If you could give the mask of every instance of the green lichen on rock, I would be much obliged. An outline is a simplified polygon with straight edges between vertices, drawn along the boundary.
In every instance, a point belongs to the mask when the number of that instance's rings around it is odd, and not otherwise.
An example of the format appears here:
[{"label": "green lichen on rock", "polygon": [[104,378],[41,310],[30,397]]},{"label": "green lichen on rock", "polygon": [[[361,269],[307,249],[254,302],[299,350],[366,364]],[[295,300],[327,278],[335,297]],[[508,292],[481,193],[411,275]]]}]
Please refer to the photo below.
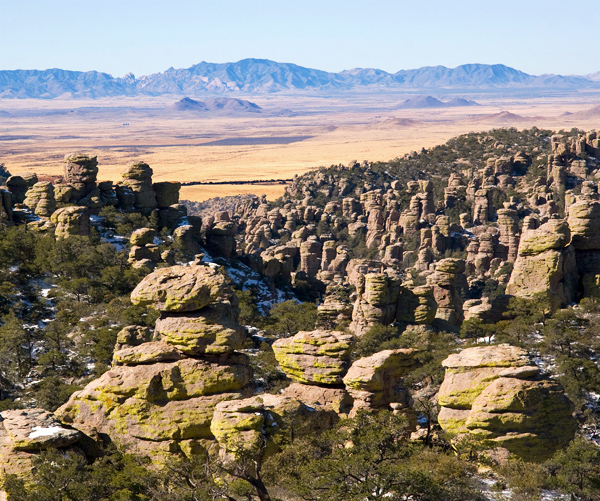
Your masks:
[{"label": "green lichen on rock", "polygon": [[290,338],[279,339],[273,345],[274,354],[283,371],[293,380],[309,384],[340,385],[343,377],[349,365],[352,342],[352,336],[341,332],[321,330],[308,332],[302,331]]},{"label": "green lichen on rock", "polygon": [[146,276],[138,285],[131,294],[131,299],[134,304],[144,306],[150,306],[160,311],[171,312],[187,312],[200,310],[227,293],[232,294],[227,277],[211,266],[194,265],[192,266],[174,266],[166,268],[161,268]]},{"label": "green lichen on rock", "polygon": [[549,457],[573,438],[576,430],[576,423],[572,415],[573,405],[566,396],[560,384],[543,376],[524,350],[506,345],[469,348],[447,358],[443,363],[446,368],[446,376],[438,394],[438,403],[442,406],[438,418],[441,427],[452,436],[470,435],[483,447],[504,447],[517,456],[528,461],[540,461]]}]

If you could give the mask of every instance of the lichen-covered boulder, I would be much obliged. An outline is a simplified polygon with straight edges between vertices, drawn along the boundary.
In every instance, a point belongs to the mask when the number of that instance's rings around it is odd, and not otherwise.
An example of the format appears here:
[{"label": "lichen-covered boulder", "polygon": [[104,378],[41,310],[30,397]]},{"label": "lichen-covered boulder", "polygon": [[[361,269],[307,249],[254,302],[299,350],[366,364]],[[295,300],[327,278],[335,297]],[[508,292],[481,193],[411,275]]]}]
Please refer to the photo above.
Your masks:
[{"label": "lichen-covered boulder", "polygon": [[62,208],[57,210],[51,215],[50,220],[56,227],[55,232],[56,238],[67,238],[70,236],[89,236],[91,231],[91,227],[89,210],[86,207],[76,206]]},{"label": "lichen-covered boulder", "polygon": [[397,349],[395,350],[385,350],[368,357],[364,357],[354,362],[343,379],[347,390],[354,400],[354,404],[350,416],[354,416],[360,409],[379,410],[408,411],[412,405],[412,400],[407,388],[403,385],[403,377],[420,365],[415,356],[417,350],[409,349]]},{"label": "lichen-covered boulder", "polygon": [[284,395],[265,394],[241,400],[225,401],[216,405],[214,415],[210,427],[212,433],[221,446],[228,452],[234,455],[244,452],[265,457],[280,450],[283,445],[291,443],[294,439],[329,428],[338,420],[337,414],[331,410],[311,408],[296,398]]},{"label": "lichen-covered boulder", "polygon": [[174,314],[158,319],[156,323],[156,332],[164,342],[176,348],[185,354],[194,356],[201,355],[217,355],[231,353],[242,348],[247,336],[244,328],[237,323],[238,309],[228,301],[215,302],[199,311],[190,313]]},{"label": "lichen-covered boulder", "polygon": [[26,193],[26,197],[23,203],[33,211],[38,216],[45,218],[50,217],[56,208],[56,202],[54,192],[54,188],[51,182],[47,181],[35,183]]},{"label": "lichen-covered boulder", "polygon": [[187,266],[179,265],[166,268],[158,269],[144,278],[132,292],[131,299],[134,304],[144,306],[150,306],[160,311],[171,312],[188,312],[202,309],[230,290],[227,277],[212,266],[197,265]]},{"label": "lichen-covered boulder", "polygon": [[279,339],[272,345],[277,360],[282,369],[291,379],[303,383],[319,385],[341,385],[343,377],[349,365],[352,336],[342,332],[317,330],[312,332],[301,331],[292,337]]},{"label": "lichen-covered boulder", "polygon": [[133,232],[130,238],[130,244],[133,246],[145,246],[153,243],[156,233],[155,229],[149,228],[139,228]]},{"label": "lichen-covered boulder", "polygon": [[[119,185],[130,189],[134,197],[133,206],[137,209],[143,212],[147,212],[151,211],[157,207],[156,195],[152,183],[152,176],[153,172],[149,165],[143,162],[138,162],[130,165],[122,174],[123,179]],[[117,195],[120,199],[126,194],[117,192]]]},{"label": "lichen-covered boulder", "polygon": [[212,438],[210,423],[215,405],[222,400],[229,400],[243,396],[243,388],[249,383],[252,373],[245,356],[239,355],[223,362],[192,359],[130,366],[116,366],[89,384],[82,390],[74,393],[66,404],[57,410],[56,415],[60,420],[84,431],[94,428],[123,443],[130,443],[142,440],[158,442],[173,442],[177,444],[180,440]]},{"label": "lichen-covered boulder", "polygon": [[466,434],[471,436],[488,448],[502,447],[521,458],[530,461],[538,461],[546,459],[572,439],[577,427],[572,415],[573,405],[566,396],[560,384],[544,376],[528,354],[522,349],[506,345],[469,348],[450,356],[442,363],[446,370],[446,376],[438,394],[438,404],[442,407],[437,419],[444,430],[458,439]]},{"label": "lichen-covered boulder", "polygon": [[134,365],[155,363],[160,362],[175,361],[184,358],[183,353],[176,348],[162,341],[154,341],[142,344],[138,346],[128,347],[124,347],[118,350],[113,353],[113,365]]},{"label": "lichen-covered boulder", "polygon": [[1,411],[2,423],[12,442],[12,446],[15,450],[28,451],[37,451],[50,448],[66,447],[78,441],[83,436],[81,432],[64,426],[55,419],[52,414],[42,409],[35,409],[11,410]]},{"label": "lichen-covered boulder", "polygon": [[69,198],[66,202],[73,202],[77,203],[84,198],[90,195],[91,191],[96,188],[96,180],[98,172],[98,164],[96,156],[91,156],[81,153],[77,153],[64,156],[63,162],[65,165],[63,178],[66,184],[72,187]]},{"label": "lichen-covered boulder", "polygon": [[433,287],[429,286],[425,286],[407,287],[403,286],[400,290],[397,313],[397,320],[411,324],[424,325],[429,325],[434,321],[437,310],[437,304],[434,297]]},{"label": "lichen-covered boulder", "polygon": [[539,293],[547,296],[553,310],[571,303],[575,299],[579,278],[577,268],[577,263],[574,247],[568,245],[571,239],[571,235],[568,224],[562,219],[551,219],[538,228],[524,230],[519,245],[518,255],[506,289],[507,294],[528,298]]}]

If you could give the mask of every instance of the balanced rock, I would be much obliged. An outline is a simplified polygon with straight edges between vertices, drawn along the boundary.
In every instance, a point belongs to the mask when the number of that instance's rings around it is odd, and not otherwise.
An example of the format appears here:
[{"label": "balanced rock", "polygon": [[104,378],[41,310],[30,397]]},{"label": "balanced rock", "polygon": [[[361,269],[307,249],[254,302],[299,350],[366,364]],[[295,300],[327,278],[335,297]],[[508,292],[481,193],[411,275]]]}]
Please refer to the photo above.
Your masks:
[{"label": "balanced rock", "polygon": [[[130,189],[134,196],[134,201],[133,206],[137,209],[143,212],[148,212],[157,207],[156,195],[152,183],[152,176],[153,172],[149,165],[143,162],[138,162],[130,165],[122,175],[123,179],[120,183],[120,185]],[[118,190],[116,195],[119,195]]]},{"label": "balanced rock", "polygon": [[309,332],[302,331],[290,338],[283,338],[276,341],[273,345],[275,356],[282,369],[291,379],[303,383],[319,385],[341,385],[343,377],[349,365],[352,336],[342,332],[318,330]]},{"label": "balanced rock", "polygon": [[144,278],[132,292],[131,299],[134,304],[144,306],[151,306],[159,311],[174,312],[186,312],[199,310],[207,306],[225,292],[228,282],[228,278],[213,267],[196,265],[188,266],[179,265],[166,268],[158,269]]},{"label": "balanced rock", "polygon": [[449,357],[441,363],[446,369],[446,374],[438,395],[438,403],[441,407],[438,420],[442,428],[453,436],[469,434],[489,448],[502,447],[528,461],[546,459],[572,439],[577,426],[572,414],[573,406],[558,383],[544,376],[528,354],[522,349],[507,345],[471,347]]},{"label": "balanced rock", "polygon": [[197,312],[189,313],[174,314],[158,319],[156,323],[156,332],[162,340],[186,354],[194,356],[199,355],[219,355],[231,353],[242,348],[246,337],[245,329],[237,322],[238,315],[237,302],[223,301],[209,305]]},{"label": "balanced rock", "polygon": [[415,359],[416,350],[410,349],[398,349],[394,350],[385,350],[368,357],[364,357],[354,362],[343,379],[346,389],[354,399],[354,405],[349,417],[354,416],[360,409],[377,410],[392,410],[396,412],[409,411],[412,405],[412,400],[407,388],[403,385],[403,377],[419,366],[419,362]]}]

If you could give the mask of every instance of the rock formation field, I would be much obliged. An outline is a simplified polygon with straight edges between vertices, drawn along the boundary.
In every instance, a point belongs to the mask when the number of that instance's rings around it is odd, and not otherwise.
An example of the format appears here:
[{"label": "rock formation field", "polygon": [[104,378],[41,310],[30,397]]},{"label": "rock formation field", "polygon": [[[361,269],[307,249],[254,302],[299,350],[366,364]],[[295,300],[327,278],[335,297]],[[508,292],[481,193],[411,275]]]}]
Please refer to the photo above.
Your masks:
[{"label": "rock formation field", "polygon": [[[339,163],[294,177],[276,201],[263,196],[238,199],[235,208],[198,213],[181,199],[185,180],[139,158],[130,160],[112,181],[115,166],[88,152],[65,154],[55,175],[13,174],[9,154],[0,210],[1,319],[0,332],[0,472],[8,499],[32,499],[45,489],[57,462],[65,461],[83,487],[102,473],[165,499],[193,499],[187,490],[201,470],[204,498],[227,499],[284,497],[321,499],[339,488],[358,489],[361,499],[374,488],[363,479],[404,479],[386,484],[382,497],[437,499],[490,499],[483,480],[524,490],[521,470],[536,473],[527,492],[597,497],[600,468],[600,368],[599,301],[600,295],[600,133],[596,130],[505,127],[463,134],[438,145],[395,156],[393,160]],[[143,476],[152,486],[131,479],[137,469],[126,464],[145,464]],[[339,480],[340,464],[354,472]],[[574,480],[572,469],[585,472]]]}]

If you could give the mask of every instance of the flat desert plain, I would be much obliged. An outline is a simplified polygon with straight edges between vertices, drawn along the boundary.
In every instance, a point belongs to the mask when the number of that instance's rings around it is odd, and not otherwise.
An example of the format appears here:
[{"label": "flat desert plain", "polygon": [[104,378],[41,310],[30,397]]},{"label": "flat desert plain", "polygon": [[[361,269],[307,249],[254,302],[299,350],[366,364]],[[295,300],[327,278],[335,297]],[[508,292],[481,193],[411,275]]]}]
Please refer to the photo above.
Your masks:
[{"label": "flat desert plain", "polygon": [[259,184],[201,184],[182,187],[181,198],[198,201],[213,197],[246,193],[265,194],[272,199],[283,194],[285,183],[272,180],[286,180],[315,168],[357,160],[386,161],[413,151],[438,145],[459,134],[502,127],[564,129],[600,129],[600,94],[594,93],[542,98],[518,94],[503,95],[473,94],[460,96],[475,101],[480,105],[448,108],[398,109],[399,103],[415,95],[395,93],[329,96],[307,95],[234,96],[257,104],[263,109],[258,113],[243,111],[228,115],[211,112],[179,111],[172,107],[182,96],[141,97],[89,100],[26,100],[8,99],[0,100],[0,160],[12,174],[36,173],[40,175],[60,176],[64,170],[62,160],[65,154],[80,151],[99,157],[99,180],[119,180],[126,165],[135,161],[145,161],[153,168],[155,181],[164,181],[228,183],[235,181],[264,181]]}]

